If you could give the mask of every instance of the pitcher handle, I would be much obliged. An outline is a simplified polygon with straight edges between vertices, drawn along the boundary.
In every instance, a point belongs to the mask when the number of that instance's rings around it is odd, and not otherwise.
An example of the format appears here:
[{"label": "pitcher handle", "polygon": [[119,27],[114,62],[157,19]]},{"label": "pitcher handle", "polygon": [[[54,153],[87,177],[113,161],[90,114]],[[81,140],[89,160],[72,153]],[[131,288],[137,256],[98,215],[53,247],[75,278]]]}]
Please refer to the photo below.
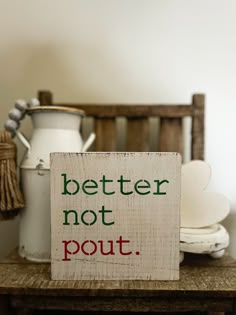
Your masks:
[{"label": "pitcher handle", "polygon": [[92,132],[84,144],[82,148],[82,152],[86,152],[88,149],[93,143],[96,137],[95,133]]}]

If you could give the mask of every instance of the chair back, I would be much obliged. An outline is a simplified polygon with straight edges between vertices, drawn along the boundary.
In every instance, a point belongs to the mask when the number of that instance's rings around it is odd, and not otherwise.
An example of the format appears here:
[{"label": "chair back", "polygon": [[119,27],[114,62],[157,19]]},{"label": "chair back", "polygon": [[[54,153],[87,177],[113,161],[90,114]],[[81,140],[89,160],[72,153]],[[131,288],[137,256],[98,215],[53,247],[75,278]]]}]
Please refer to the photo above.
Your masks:
[{"label": "chair back", "polygon": [[[96,142],[94,148],[95,151],[120,151],[119,146],[119,136],[121,132],[124,139],[124,143],[122,151],[138,152],[139,151],[151,151],[150,146],[150,128],[156,131],[152,136],[157,144],[156,151],[165,152],[178,152],[184,154],[183,119],[190,116],[191,122],[191,159],[204,159],[204,111],[205,99],[204,94],[194,94],[192,98],[192,103],[188,104],[100,104],[59,103],[53,103],[53,94],[49,91],[38,91],[38,97],[41,104],[42,105],[70,106],[83,109],[88,117],[93,120],[92,124],[96,137]],[[118,122],[123,119],[123,124]]]}]

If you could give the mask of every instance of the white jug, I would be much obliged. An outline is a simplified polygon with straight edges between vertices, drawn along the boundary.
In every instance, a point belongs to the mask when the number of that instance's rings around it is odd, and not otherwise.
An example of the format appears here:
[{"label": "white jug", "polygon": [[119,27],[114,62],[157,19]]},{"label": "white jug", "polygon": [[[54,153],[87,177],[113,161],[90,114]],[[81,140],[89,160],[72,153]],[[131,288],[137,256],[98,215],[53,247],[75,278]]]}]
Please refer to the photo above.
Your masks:
[{"label": "white jug", "polygon": [[84,111],[68,107],[42,106],[36,106],[27,110],[27,114],[31,116],[34,128],[30,143],[19,133],[18,135],[22,142],[27,148],[27,152],[20,167],[22,188],[24,194],[26,207],[21,211],[20,218],[19,255],[33,261],[50,261],[50,180],[50,152],[83,152],[87,150],[96,136],[92,133],[84,145],[79,131],[82,116],[84,116]]}]

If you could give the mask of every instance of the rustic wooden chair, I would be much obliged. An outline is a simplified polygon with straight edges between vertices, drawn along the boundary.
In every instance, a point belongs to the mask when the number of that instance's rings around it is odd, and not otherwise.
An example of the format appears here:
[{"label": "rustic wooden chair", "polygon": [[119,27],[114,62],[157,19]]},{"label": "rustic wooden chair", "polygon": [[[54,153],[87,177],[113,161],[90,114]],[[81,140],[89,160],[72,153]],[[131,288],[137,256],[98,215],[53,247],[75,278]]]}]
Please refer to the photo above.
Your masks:
[{"label": "rustic wooden chair", "polygon": [[53,98],[53,94],[49,91],[38,91],[38,97],[41,105],[60,105],[77,107],[84,110],[87,116],[94,120],[94,130],[96,134],[96,142],[94,148],[95,151],[119,151],[118,144],[118,136],[119,128],[117,128],[117,121],[120,117],[124,117],[127,122],[126,131],[125,143],[123,151],[150,151],[149,134],[150,125],[148,122],[151,117],[159,117],[159,131],[157,140],[157,134],[155,140],[158,144],[157,151],[164,152],[178,152],[182,154],[184,149],[183,136],[183,118],[190,117],[192,122],[191,137],[191,159],[204,159],[204,106],[205,98],[203,94],[195,94],[193,95],[191,104],[184,105],[136,104],[94,104],[54,103]]}]

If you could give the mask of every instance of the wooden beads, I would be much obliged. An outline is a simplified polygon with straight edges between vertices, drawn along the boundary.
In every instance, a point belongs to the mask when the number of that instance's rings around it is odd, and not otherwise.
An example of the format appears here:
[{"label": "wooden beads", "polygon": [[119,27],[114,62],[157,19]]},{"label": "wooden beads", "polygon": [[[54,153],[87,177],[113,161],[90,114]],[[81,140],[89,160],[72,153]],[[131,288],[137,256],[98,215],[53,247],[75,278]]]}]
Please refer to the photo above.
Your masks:
[{"label": "wooden beads", "polygon": [[5,129],[10,132],[14,136],[16,132],[20,125],[20,122],[24,117],[27,109],[31,107],[37,106],[41,105],[40,104],[38,100],[39,99],[33,98],[27,103],[25,100],[22,100],[20,99],[15,102],[15,108],[11,109],[9,113],[9,118],[6,122],[5,125]]},{"label": "wooden beads", "polygon": [[37,98],[33,98],[29,101],[28,106],[29,107],[33,107],[40,106],[40,103],[38,99]]},{"label": "wooden beads", "polygon": [[9,113],[9,118],[13,120],[18,121],[22,119],[23,113],[23,112],[16,108],[12,109]]},{"label": "wooden beads", "polygon": [[12,119],[8,119],[5,124],[5,126],[4,124],[6,130],[12,133],[16,133],[15,132],[19,127],[19,123],[16,121]]},{"label": "wooden beads", "polygon": [[15,108],[21,111],[21,112],[25,112],[28,107],[27,103],[23,100],[17,100],[15,103]]}]

